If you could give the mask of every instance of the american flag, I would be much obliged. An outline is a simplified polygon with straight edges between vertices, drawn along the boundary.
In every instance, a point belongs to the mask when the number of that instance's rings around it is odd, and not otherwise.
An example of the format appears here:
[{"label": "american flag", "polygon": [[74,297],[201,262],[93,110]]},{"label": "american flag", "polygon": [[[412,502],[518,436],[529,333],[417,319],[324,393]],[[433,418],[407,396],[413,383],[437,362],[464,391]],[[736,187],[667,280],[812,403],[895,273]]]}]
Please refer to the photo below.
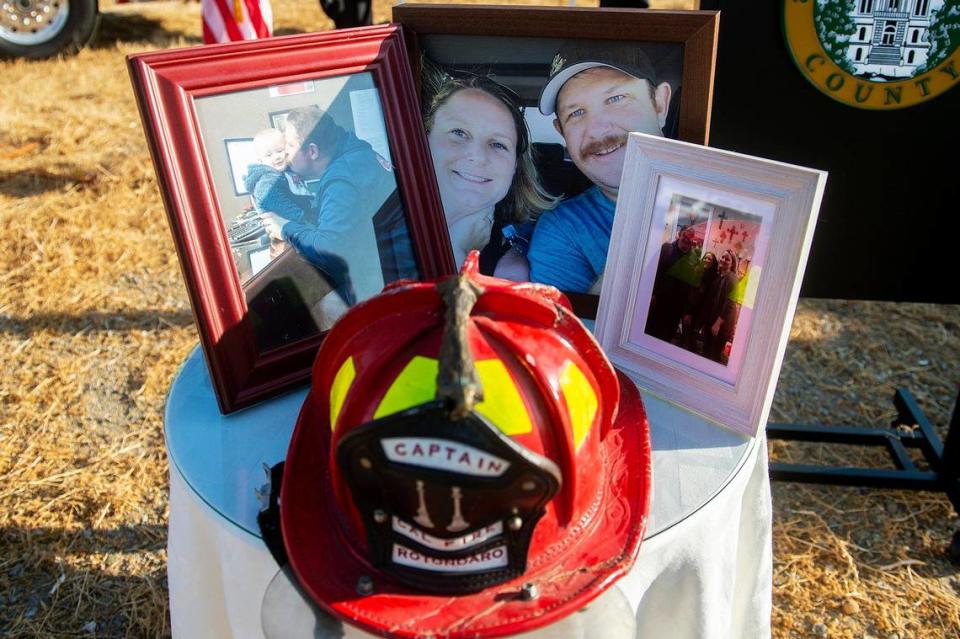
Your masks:
[{"label": "american flag", "polygon": [[272,10],[269,0],[201,0],[204,42],[208,44],[270,37],[272,33]]}]

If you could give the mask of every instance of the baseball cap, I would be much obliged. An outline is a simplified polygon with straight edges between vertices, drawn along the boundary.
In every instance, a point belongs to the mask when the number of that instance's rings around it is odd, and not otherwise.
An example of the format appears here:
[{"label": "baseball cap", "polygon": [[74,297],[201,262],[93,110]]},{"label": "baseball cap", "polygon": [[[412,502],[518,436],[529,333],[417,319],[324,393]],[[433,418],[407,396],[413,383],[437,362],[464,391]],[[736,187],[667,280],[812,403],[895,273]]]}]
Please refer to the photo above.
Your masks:
[{"label": "baseball cap", "polygon": [[606,590],[635,563],[646,522],[651,486],[650,440],[644,408],[634,384],[614,370],[589,332],[571,312],[567,299],[552,287],[480,276],[474,251],[458,275],[431,283],[399,282],[346,312],[325,338],[312,371],[312,386],[301,411],[287,455],[280,495],[281,528],[290,565],[304,591],[325,611],[368,632],[388,637],[495,637],[536,630],[581,609]]},{"label": "baseball cap", "polygon": [[555,113],[557,96],[565,83],[575,75],[588,69],[599,67],[607,67],[615,69],[639,79],[648,80],[652,85],[657,86],[656,70],[646,53],[634,43],[596,40],[572,40],[564,43],[559,49],[552,62],[548,81],[541,91],[539,102],[539,109],[542,114],[549,115]]}]

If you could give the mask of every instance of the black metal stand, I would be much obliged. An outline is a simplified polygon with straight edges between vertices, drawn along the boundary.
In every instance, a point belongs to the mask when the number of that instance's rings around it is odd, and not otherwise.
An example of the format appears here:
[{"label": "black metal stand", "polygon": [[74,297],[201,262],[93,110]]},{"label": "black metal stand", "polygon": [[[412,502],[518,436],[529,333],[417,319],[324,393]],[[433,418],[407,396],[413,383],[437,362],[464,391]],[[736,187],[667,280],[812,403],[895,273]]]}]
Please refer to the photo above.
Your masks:
[{"label": "black metal stand", "polygon": [[[884,469],[857,467],[835,467],[804,464],[770,463],[770,475],[773,480],[806,483],[944,492],[950,500],[955,510],[960,514],[960,411],[960,391],[950,421],[944,445],[911,394],[906,389],[897,389],[892,400],[898,414],[888,429],[872,429],[811,425],[769,424],[766,430],[769,439],[886,447],[896,469]],[[919,449],[930,470],[919,470],[907,452],[907,448]],[[956,531],[949,550],[951,560],[960,564],[960,531]]]}]

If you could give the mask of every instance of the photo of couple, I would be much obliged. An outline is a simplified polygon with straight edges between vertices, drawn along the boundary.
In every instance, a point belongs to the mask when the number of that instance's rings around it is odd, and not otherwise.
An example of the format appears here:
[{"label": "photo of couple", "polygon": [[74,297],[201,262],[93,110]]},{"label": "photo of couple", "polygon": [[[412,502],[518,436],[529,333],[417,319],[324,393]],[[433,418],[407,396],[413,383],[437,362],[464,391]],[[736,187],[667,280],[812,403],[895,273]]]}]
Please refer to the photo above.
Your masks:
[{"label": "photo of couple", "polygon": [[679,45],[598,40],[439,35],[426,37],[421,76],[423,117],[455,258],[459,263],[470,250],[480,250],[481,272],[503,278],[549,284],[569,293],[599,293],[609,243],[629,131],[675,137],[683,53]]},{"label": "photo of couple", "polygon": [[749,285],[756,286],[750,279],[759,277],[758,270],[750,272],[760,234],[761,217],[676,193],[671,199],[664,229],[663,243],[660,248],[645,329],[646,334],[721,364],[728,364]]},{"label": "photo of couple", "polygon": [[[208,153],[233,254],[248,305],[259,350],[263,352],[327,330],[351,306],[380,292],[386,283],[418,275],[410,236],[387,144],[381,106],[369,74],[358,74],[197,99],[197,108],[208,149],[218,147],[218,140],[228,141],[226,157]],[[237,135],[247,135],[242,152],[230,153]],[[226,161],[229,170],[218,170]]]}]

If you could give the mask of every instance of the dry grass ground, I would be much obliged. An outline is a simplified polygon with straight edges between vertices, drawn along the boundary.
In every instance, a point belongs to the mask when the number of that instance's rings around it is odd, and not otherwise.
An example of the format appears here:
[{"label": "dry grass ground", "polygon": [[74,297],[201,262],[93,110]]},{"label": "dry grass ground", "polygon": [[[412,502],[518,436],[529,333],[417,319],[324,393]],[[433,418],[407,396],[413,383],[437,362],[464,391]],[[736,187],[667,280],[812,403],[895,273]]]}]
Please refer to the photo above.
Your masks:
[{"label": "dry grass ground", "polygon": [[[162,637],[170,634],[165,585],[166,464],[161,419],[165,393],[179,363],[197,340],[125,67],[126,53],[200,43],[199,4],[159,2],[116,6],[105,4],[100,40],[69,60],[0,63],[0,218],[6,239],[0,247],[0,350],[9,357],[0,381],[0,637]],[[944,547],[960,524],[946,499],[938,495],[774,485],[774,637],[937,638],[960,636],[960,576],[944,558]],[[911,387],[934,422],[945,425],[960,379],[960,314],[957,307],[803,300],[797,312],[772,420],[881,425],[893,417],[888,401],[895,385]],[[277,33],[328,29],[332,26],[312,0],[275,1]],[[771,444],[773,458],[863,461],[855,451]],[[387,20],[389,3],[376,1],[375,19]]]}]

